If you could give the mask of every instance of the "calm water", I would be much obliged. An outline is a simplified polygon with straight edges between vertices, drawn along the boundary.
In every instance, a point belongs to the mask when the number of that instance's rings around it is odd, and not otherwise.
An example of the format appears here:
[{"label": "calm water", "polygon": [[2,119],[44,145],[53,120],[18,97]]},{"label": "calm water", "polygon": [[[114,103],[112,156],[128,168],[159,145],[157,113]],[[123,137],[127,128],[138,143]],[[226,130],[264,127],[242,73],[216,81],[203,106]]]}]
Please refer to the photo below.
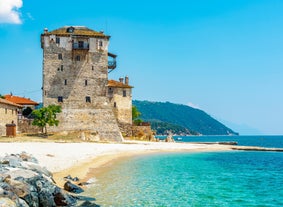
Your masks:
[{"label": "calm water", "polygon": [[[283,206],[283,153],[277,152],[254,152],[234,151],[230,152],[196,153],[174,153],[135,157],[131,159],[122,161],[99,177],[95,183],[85,193],[96,198],[96,203],[102,206],[182,206],[213,206],[217,207],[226,206],[272,206],[276,207]],[[268,140],[268,142],[282,143],[283,137],[246,137],[244,139],[259,140]],[[261,146],[283,147],[270,143],[266,143]],[[237,137],[242,143],[249,142],[240,139],[244,137]],[[219,137],[220,140],[225,137]]]}]

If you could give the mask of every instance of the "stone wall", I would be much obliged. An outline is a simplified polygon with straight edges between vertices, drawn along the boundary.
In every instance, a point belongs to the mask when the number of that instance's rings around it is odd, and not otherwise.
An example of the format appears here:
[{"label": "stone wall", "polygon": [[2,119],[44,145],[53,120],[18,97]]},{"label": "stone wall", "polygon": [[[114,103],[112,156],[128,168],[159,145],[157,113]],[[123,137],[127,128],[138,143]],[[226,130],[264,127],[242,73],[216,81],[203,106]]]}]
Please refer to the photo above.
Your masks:
[{"label": "stone wall", "polygon": [[6,124],[11,124],[13,120],[13,122],[17,125],[17,121],[18,111],[17,107],[10,105],[0,103],[0,136],[5,136],[6,134]]},{"label": "stone wall", "polygon": [[30,133],[34,134],[32,133],[38,134],[36,133],[41,133],[41,128],[40,128],[37,126],[32,125],[33,119],[19,119],[18,122],[18,127],[17,129],[19,133]]}]

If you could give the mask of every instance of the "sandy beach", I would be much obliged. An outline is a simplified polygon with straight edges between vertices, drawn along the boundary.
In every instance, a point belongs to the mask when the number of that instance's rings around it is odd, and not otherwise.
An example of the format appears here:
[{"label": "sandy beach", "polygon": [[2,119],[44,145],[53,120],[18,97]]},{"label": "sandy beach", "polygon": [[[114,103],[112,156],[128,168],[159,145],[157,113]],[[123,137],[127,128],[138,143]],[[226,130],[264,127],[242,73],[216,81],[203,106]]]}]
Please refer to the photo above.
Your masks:
[{"label": "sandy beach", "polygon": [[40,165],[45,167],[53,173],[56,183],[61,187],[64,181],[63,177],[69,175],[73,177],[77,176],[81,179],[87,179],[89,171],[89,169],[99,169],[116,159],[149,153],[168,152],[190,152],[213,151],[220,151],[231,150],[231,146],[227,145],[209,144],[176,143],[154,142],[126,141],[123,143],[116,144],[112,143],[90,143],[86,142],[80,143],[63,143],[49,142],[45,143],[39,142],[24,142],[4,143],[0,143],[0,156],[7,154],[26,152],[32,155],[38,159]]}]

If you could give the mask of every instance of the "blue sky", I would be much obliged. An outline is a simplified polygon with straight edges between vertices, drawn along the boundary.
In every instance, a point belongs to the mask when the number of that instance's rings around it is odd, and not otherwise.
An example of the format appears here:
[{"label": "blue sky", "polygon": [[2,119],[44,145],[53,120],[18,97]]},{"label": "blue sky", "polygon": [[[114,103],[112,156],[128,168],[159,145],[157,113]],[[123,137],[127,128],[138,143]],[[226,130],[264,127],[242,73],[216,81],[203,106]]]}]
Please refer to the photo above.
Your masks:
[{"label": "blue sky", "polygon": [[283,25],[283,0],[190,0],[158,1],[150,0],[136,1],[122,0],[118,1],[110,0],[106,1],[88,0],[77,1],[57,0],[42,1],[38,0],[0,0],[0,94],[6,94],[11,92],[16,95],[28,97],[41,102],[42,70],[42,51],[40,47],[40,35],[45,27],[51,30],[67,25],[83,25],[98,31],[102,30],[107,34],[111,35],[109,51],[118,55],[118,68],[109,75],[113,80],[128,74],[131,84],[135,87],[133,91],[133,99],[179,103],[188,105],[202,109],[212,116],[241,134],[283,134]]}]

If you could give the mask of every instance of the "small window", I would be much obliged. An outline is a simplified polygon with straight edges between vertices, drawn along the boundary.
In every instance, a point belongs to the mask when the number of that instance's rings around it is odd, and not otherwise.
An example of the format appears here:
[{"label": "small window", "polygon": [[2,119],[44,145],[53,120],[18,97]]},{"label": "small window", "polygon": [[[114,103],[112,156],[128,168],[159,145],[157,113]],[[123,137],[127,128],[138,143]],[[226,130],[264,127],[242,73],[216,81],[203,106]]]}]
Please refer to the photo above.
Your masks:
[{"label": "small window", "polygon": [[118,107],[117,106],[116,102],[114,102],[114,108]]},{"label": "small window", "polygon": [[64,59],[62,57],[62,54],[60,52],[58,55],[58,59],[60,60]]},{"label": "small window", "polygon": [[99,47],[103,47],[103,41],[100,40],[99,43]]},{"label": "small window", "polygon": [[63,97],[62,96],[58,96],[58,102],[63,102]]},{"label": "small window", "polygon": [[61,71],[63,71],[63,65],[61,65]]},{"label": "small window", "polygon": [[89,85],[88,84],[88,81],[86,79],[85,81],[85,86]]},{"label": "small window", "polygon": [[7,108],[5,108],[5,114],[7,114]]},{"label": "small window", "polygon": [[58,37],[56,37],[56,44],[60,44],[60,38]]},{"label": "small window", "polygon": [[65,79],[64,84],[65,85],[67,85],[67,79]]},{"label": "small window", "polygon": [[92,66],[92,70],[94,70],[94,66]]},{"label": "small window", "polygon": [[76,57],[76,61],[80,61],[80,56],[78,54]]},{"label": "small window", "polygon": [[86,96],[86,102],[89,103],[91,102],[91,100],[90,96]]},{"label": "small window", "polygon": [[14,110],[13,109],[11,110],[12,114],[14,114]]},{"label": "small window", "polygon": [[73,27],[68,27],[67,30],[68,33],[73,33],[75,28]]},{"label": "small window", "polygon": [[84,48],[84,42],[82,41],[78,41],[78,44],[79,48]]},{"label": "small window", "polygon": [[57,68],[57,71],[60,71],[60,68]]},{"label": "small window", "polygon": [[126,97],[126,90],[123,90],[123,97]]}]

